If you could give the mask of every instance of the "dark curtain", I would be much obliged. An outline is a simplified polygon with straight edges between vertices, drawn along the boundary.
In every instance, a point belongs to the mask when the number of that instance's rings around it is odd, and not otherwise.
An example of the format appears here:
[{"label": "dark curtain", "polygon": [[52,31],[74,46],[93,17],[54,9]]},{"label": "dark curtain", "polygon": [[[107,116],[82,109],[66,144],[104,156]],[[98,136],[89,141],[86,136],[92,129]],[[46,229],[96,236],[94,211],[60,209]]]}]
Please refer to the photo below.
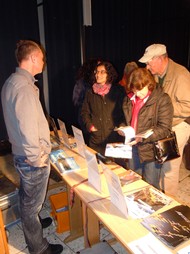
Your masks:
[{"label": "dark curtain", "polygon": [[[72,102],[72,93],[75,82],[76,73],[81,64],[81,33],[84,37],[84,50],[83,54],[86,58],[95,57],[100,57],[111,61],[116,67],[121,77],[126,62],[131,61],[137,61],[143,54],[146,47],[153,43],[163,43],[167,46],[169,55],[173,60],[189,68],[190,64],[190,0],[145,0],[141,1],[127,0],[91,0],[92,6],[92,26],[82,27],[82,0],[44,0],[44,16],[46,41],[47,61],[49,87],[50,113],[55,119],[60,118],[65,121],[67,125],[76,124],[76,119]],[[16,64],[14,53],[16,42],[20,39],[31,39],[39,41],[39,36],[37,10],[36,0],[32,0],[28,1],[24,0],[2,0],[0,11],[0,89],[6,78],[14,71]],[[0,139],[6,137],[6,133],[2,113],[2,107],[0,107]],[[39,84],[42,91],[42,77],[39,77]]]},{"label": "dark curtain", "polygon": [[74,110],[72,102],[72,94],[75,81],[76,73],[81,64],[80,43],[81,1],[71,0],[65,1],[59,0],[55,1],[49,0],[44,0],[44,10],[45,32],[47,59],[48,80],[49,86],[49,96],[50,114],[55,120],[59,118],[65,121],[69,133],[71,130],[71,124],[77,125],[74,114]]},{"label": "dark curtain", "polygon": [[146,47],[153,43],[162,43],[167,46],[169,55],[175,61],[184,65],[189,68],[190,66],[189,60],[190,54],[190,0],[145,0],[141,1],[127,0],[92,0],[92,26],[85,28],[86,57],[97,56],[108,59],[114,63],[118,69],[121,76],[125,65],[129,61],[137,61],[143,54]]},{"label": "dark curtain", "polygon": [[[39,42],[38,18],[37,13],[37,7],[36,0],[32,0],[28,1],[24,0],[1,0],[0,13],[0,37],[1,35],[0,42],[0,91],[5,81],[12,72],[14,72],[15,68],[17,65],[15,58],[14,52],[16,47],[16,42],[21,39],[31,39]],[[2,112],[2,107],[0,104],[0,140],[7,139],[7,135]]]},{"label": "dark curtain", "polygon": [[84,50],[83,54],[86,58],[99,57],[111,61],[115,66],[118,71],[121,78],[125,64],[129,61],[137,61],[142,56],[146,47],[153,43],[161,43],[166,44],[169,55],[173,60],[189,68],[190,64],[190,0],[145,0],[141,1],[129,0],[91,0],[92,6],[92,26],[83,27],[81,24],[82,1],[78,0],[58,0],[54,1],[50,0],[44,0],[45,29],[48,70],[50,108],[50,114],[55,118],[59,117],[65,121],[68,126],[76,123],[72,101],[72,93],[75,82],[76,73],[81,63],[80,56],[80,44],[81,40],[80,35],[81,29],[84,36]]}]

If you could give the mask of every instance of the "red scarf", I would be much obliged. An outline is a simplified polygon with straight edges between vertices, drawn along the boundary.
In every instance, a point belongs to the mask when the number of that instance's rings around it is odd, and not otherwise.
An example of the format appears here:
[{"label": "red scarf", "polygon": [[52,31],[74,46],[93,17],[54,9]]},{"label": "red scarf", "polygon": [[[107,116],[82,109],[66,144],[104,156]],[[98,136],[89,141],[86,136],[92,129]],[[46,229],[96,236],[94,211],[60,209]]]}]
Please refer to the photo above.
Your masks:
[{"label": "red scarf", "polygon": [[143,106],[147,100],[151,93],[151,91],[149,91],[146,96],[142,99],[138,98],[140,97],[135,96],[134,100],[132,100],[133,106],[132,113],[131,128],[132,126],[135,130],[135,134],[136,132],[138,119],[138,115],[140,110]]},{"label": "red scarf", "polygon": [[106,95],[110,90],[111,86],[111,84],[107,84],[101,85],[97,83],[94,83],[92,87],[94,92],[94,93],[98,94],[102,96]]}]

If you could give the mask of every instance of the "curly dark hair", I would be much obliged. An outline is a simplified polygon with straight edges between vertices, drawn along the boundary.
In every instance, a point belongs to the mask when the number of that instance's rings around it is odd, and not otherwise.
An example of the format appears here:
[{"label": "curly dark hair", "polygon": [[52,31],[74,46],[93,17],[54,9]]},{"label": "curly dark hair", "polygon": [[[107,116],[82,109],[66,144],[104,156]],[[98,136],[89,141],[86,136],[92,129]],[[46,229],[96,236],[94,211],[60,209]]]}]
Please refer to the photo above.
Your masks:
[{"label": "curly dark hair", "polygon": [[[118,76],[118,74],[115,68],[110,62],[106,61],[100,61],[102,62],[98,63],[94,70],[96,73],[97,67],[102,66],[104,66],[107,73],[107,82],[105,82],[111,84],[113,83],[117,80]],[[93,79],[94,79],[94,83],[96,82],[95,73]]]},{"label": "curly dark hair", "polygon": [[87,83],[90,85],[94,84],[93,83],[92,77],[94,72],[94,70],[100,60],[97,58],[91,58],[89,59],[83,63],[83,65],[79,68],[76,79],[79,80],[77,79],[82,79]]},{"label": "curly dark hair", "polygon": [[133,70],[130,76],[129,81],[128,87],[127,87],[129,91],[132,91],[134,89],[141,90],[146,86],[148,86],[148,89],[151,91],[153,91],[156,86],[156,82],[153,76],[150,72],[150,71],[145,68],[138,68],[134,70]]}]

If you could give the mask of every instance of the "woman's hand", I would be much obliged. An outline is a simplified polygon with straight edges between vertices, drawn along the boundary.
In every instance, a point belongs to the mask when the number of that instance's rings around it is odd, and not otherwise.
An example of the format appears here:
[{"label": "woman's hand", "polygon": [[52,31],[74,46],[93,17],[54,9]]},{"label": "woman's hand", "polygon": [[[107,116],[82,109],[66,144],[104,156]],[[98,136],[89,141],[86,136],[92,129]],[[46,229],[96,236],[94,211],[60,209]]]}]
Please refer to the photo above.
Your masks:
[{"label": "woman's hand", "polygon": [[91,132],[94,132],[99,130],[97,128],[93,126],[91,129]]},{"label": "woman's hand", "polygon": [[132,141],[128,143],[128,144],[132,146],[132,145],[136,145],[137,143],[142,142],[142,138],[140,137],[136,137],[138,138],[134,138],[136,139]]},{"label": "woman's hand", "polygon": [[125,136],[125,133],[123,131],[119,130],[118,129],[117,133],[122,136]]}]

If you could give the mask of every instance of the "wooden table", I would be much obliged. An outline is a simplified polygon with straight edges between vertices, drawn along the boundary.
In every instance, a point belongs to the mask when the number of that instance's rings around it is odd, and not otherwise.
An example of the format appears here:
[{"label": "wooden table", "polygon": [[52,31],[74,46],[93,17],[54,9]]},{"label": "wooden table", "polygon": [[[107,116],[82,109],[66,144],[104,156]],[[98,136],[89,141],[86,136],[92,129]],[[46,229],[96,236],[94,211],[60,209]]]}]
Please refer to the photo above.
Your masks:
[{"label": "wooden table", "polygon": [[[72,172],[61,174],[62,177],[68,186],[68,195],[73,187],[76,194],[73,208],[70,208],[70,219],[71,227],[70,236],[66,238],[65,242],[75,239],[84,233],[85,248],[100,241],[100,233],[99,222],[100,220],[112,234],[126,249],[129,253],[133,253],[129,246],[129,243],[134,240],[138,239],[148,234],[149,232],[145,227],[141,225],[141,219],[128,219],[111,203],[104,174],[101,174],[102,182],[104,186],[104,192],[100,193],[94,189],[95,188],[88,183],[88,173],[86,161],[76,151],[66,150],[67,148],[63,147],[63,149],[67,154],[70,153],[70,156],[73,156],[80,167],[80,169]],[[141,187],[147,186],[148,184],[142,180],[140,180],[129,185],[124,185],[123,190],[125,193],[130,192]],[[111,169],[117,174],[122,173],[125,169],[114,163],[108,166]],[[169,252],[176,254],[178,250],[190,244],[190,240],[180,245],[181,246],[174,249],[167,248],[171,251]],[[159,212],[166,210],[180,204],[174,200],[171,204],[160,209]],[[82,211],[81,208],[81,202],[82,204]]]}]

